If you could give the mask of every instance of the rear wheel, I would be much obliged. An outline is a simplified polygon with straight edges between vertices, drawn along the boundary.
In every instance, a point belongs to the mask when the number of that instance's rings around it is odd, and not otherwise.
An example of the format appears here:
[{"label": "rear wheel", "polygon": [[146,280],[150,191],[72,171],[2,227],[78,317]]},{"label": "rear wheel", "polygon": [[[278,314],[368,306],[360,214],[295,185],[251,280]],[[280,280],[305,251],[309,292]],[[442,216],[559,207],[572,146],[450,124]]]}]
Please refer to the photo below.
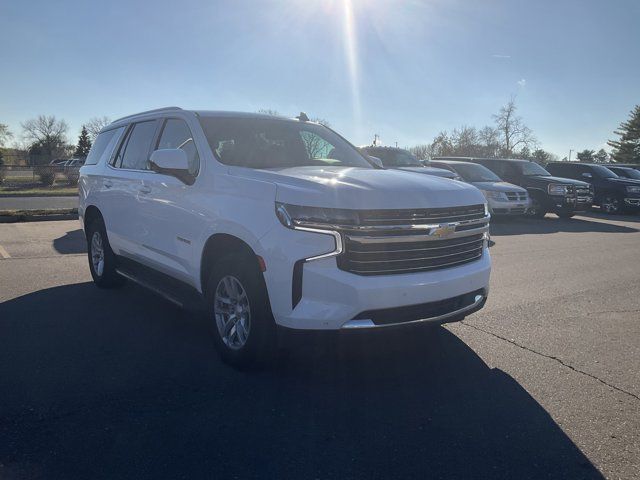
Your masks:
[{"label": "rear wheel", "polygon": [[235,367],[248,367],[262,363],[270,358],[276,345],[275,324],[273,320],[264,283],[254,258],[249,255],[240,255],[234,254],[221,258],[214,267],[207,285],[207,302],[209,323],[217,349],[223,361]]},{"label": "rear wheel", "polygon": [[90,270],[94,282],[98,287],[105,288],[112,288],[121,286],[125,283],[125,279],[116,272],[116,257],[109,244],[103,220],[99,218],[91,222],[87,229],[87,247]]},{"label": "rear wheel", "polygon": [[603,198],[600,206],[603,212],[610,214],[616,214],[620,212],[621,208],[620,202],[618,198],[612,195],[608,195]]}]

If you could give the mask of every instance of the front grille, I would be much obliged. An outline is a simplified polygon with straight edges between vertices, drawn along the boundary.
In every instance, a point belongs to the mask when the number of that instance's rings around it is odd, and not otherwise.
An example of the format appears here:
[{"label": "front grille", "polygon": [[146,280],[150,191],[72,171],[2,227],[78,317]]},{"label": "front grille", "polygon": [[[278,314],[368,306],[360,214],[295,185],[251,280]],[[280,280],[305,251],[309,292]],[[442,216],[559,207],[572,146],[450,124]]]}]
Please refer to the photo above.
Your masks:
[{"label": "front grille", "polygon": [[567,192],[572,195],[583,196],[591,195],[590,194],[590,188],[587,186],[582,186],[568,185],[567,188]]},{"label": "front grille", "polygon": [[527,193],[525,192],[506,192],[507,199],[510,201],[526,201],[527,199]]},{"label": "front grille", "polygon": [[410,225],[423,224],[444,223],[480,219],[484,217],[485,213],[483,204],[469,206],[441,208],[400,210],[367,210],[360,212],[360,216],[361,224],[365,226],[398,225]]},{"label": "front grille", "polygon": [[343,253],[336,258],[339,269],[356,274],[370,276],[421,272],[454,267],[477,260],[482,257],[485,235],[488,228],[488,217],[485,216],[484,205],[442,209],[398,210],[388,210],[366,211],[360,213],[361,225],[357,227],[343,227],[342,233],[343,243]]}]

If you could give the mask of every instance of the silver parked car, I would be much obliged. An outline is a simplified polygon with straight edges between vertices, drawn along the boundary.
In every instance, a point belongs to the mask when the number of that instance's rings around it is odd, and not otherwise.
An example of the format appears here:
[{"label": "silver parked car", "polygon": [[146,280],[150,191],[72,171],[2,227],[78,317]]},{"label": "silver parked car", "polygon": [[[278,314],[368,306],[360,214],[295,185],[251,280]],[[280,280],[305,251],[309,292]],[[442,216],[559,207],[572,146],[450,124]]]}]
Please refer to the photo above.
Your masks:
[{"label": "silver parked car", "polygon": [[439,168],[448,169],[458,174],[464,181],[473,185],[482,191],[487,201],[490,213],[495,216],[508,215],[522,215],[526,213],[530,205],[530,199],[527,190],[523,188],[513,184],[505,182],[489,169],[481,165],[469,162],[437,160],[430,162],[430,165]]}]

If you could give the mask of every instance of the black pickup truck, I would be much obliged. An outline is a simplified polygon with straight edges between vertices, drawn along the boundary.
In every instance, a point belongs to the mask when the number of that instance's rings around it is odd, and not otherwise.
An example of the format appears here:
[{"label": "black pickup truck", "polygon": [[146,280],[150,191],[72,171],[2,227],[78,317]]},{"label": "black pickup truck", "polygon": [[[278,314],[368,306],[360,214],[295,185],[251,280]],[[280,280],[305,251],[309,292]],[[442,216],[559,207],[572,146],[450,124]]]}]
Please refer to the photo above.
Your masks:
[{"label": "black pickup truck", "polygon": [[493,159],[466,157],[439,157],[436,159],[449,160],[469,161],[483,165],[491,170],[503,180],[526,188],[531,198],[531,204],[527,214],[541,219],[548,212],[552,212],[562,218],[570,218],[577,212],[589,210],[593,201],[593,189],[588,183],[568,178],[555,177],[541,166],[533,161],[514,159]]},{"label": "black pickup truck", "polygon": [[605,166],[597,164],[589,164],[577,162],[553,162],[546,167],[551,173],[571,178],[584,180],[590,184],[594,190],[594,204],[598,205],[603,212],[613,214],[619,213],[623,211],[636,212],[640,210],[640,181],[629,178],[622,178]]}]

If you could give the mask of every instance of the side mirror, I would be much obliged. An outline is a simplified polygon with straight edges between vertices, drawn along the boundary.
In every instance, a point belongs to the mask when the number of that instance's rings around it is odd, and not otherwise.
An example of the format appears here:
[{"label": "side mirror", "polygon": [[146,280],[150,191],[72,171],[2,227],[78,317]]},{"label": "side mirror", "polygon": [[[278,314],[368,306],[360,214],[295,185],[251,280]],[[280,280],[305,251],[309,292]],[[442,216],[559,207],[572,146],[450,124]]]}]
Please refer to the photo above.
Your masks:
[{"label": "side mirror", "polygon": [[585,178],[589,179],[593,178],[592,174],[587,172],[583,173],[582,172],[582,177]]},{"label": "side mirror", "polygon": [[369,155],[368,157],[370,161],[378,167],[380,168],[384,168],[384,166],[381,160],[377,157],[371,156]]},{"label": "side mirror", "polygon": [[189,184],[193,184],[193,177],[189,172],[189,166],[187,156],[185,151],[181,149],[160,149],[152,152],[150,159],[150,169],[155,172],[162,174],[173,176],[177,178],[185,183]]}]

